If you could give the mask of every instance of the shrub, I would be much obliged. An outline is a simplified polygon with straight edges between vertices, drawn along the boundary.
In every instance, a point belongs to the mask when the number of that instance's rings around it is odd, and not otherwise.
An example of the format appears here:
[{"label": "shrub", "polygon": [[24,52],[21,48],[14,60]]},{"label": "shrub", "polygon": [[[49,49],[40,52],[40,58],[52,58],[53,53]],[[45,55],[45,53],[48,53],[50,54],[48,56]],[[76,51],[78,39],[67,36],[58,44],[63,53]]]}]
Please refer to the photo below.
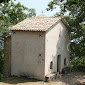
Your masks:
[{"label": "shrub", "polygon": [[80,58],[82,59],[75,59],[71,60],[70,64],[71,68],[71,71],[77,71],[77,66],[85,66],[85,57]]}]

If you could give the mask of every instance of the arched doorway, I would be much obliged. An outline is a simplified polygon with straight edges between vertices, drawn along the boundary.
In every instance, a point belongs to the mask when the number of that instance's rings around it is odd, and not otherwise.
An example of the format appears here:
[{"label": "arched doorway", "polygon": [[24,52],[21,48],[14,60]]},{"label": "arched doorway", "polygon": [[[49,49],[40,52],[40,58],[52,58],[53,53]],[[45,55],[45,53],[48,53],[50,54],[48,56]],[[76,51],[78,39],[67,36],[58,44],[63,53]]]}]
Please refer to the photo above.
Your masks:
[{"label": "arched doorway", "polygon": [[60,72],[61,62],[61,55],[58,55],[57,58],[57,72],[61,73]]}]

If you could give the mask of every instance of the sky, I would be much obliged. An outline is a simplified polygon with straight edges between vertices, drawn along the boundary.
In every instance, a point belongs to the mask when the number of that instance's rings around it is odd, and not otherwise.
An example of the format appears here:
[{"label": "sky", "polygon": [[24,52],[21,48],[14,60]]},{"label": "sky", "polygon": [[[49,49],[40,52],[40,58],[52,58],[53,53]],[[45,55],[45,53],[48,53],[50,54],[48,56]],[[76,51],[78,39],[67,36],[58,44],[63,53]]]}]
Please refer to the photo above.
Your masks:
[{"label": "sky", "polygon": [[53,16],[55,13],[60,11],[60,9],[57,5],[57,8],[52,11],[46,11],[46,9],[48,6],[47,7],[48,3],[52,0],[18,0],[14,1],[14,3],[18,3],[19,2],[23,5],[29,8],[34,8],[36,10],[36,14],[37,16],[41,14],[42,14],[42,10],[43,12],[43,14],[47,16]]}]

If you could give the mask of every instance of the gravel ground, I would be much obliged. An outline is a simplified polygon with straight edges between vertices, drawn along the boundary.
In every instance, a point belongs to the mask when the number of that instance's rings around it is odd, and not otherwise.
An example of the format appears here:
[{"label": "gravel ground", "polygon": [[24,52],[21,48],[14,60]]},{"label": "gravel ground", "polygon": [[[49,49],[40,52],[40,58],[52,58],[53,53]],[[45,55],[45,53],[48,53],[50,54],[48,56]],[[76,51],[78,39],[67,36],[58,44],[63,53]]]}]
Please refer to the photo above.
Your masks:
[{"label": "gravel ground", "polygon": [[57,80],[47,82],[39,81],[40,80],[29,79],[25,77],[19,77],[21,78],[15,77],[11,77],[3,79],[0,83],[0,85],[85,85],[85,73],[81,72],[71,72],[73,73],[67,74],[65,75],[60,78],[55,79]]}]

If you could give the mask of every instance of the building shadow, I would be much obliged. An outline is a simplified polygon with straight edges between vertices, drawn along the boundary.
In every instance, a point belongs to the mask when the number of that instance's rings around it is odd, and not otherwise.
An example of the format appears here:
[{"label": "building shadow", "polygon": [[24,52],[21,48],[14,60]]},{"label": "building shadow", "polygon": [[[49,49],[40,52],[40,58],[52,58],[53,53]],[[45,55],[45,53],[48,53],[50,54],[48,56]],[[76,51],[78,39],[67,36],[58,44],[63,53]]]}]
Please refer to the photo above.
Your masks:
[{"label": "building shadow", "polygon": [[15,77],[11,76],[13,77],[4,78],[4,79],[0,81],[7,84],[13,84],[26,83],[31,83],[34,82],[32,83],[36,82],[34,83],[38,82],[42,82],[41,81],[36,79],[25,77]]},{"label": "building shadow", "polygon": [[35,79],[24,77],[10,77],[3,79],[0,83],[0,85],[3,85],[4,82],[4,85],[6,84],[7,85],[14,84],[12,85],[21,84],[26,85],[24,84],[29,85],[85,85],[85,73],[83,72],[72,72],[70,73],[65,75],[59,78],[55,78],[57,79],[50,82],[46,82]]}]

